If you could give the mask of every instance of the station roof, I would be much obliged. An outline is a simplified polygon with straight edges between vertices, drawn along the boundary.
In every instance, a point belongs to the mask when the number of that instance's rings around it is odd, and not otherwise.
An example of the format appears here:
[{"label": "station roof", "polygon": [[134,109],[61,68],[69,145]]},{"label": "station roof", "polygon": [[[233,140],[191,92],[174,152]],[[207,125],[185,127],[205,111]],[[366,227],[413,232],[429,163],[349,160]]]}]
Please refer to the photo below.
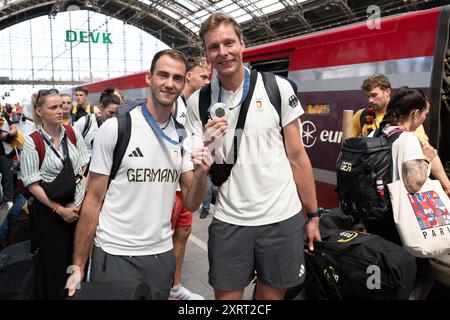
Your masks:
[{"label": "station roof", "polygon": [[0,2],[0,30],[20,22],[45,15],[52,16],[64,11],[73,10],[92,10],[118,19],[135,26],[151,34],[168,45],[189,54],[197,54],[201,52],[201,44],[198,34],[201,23],[213,12],[222,11],[230,15],[240,23],[243,31],[247,46],[251,46],[334,27],[366,20],[375,11],[368,11],[369,6],[376,5],[382,17],[408,11],[421,10],[447,4],[449,0],[157,0],[153,1],[145,0],[80,0],[76,1],[66,0],[47,1],[43,0],[5,0]]}]

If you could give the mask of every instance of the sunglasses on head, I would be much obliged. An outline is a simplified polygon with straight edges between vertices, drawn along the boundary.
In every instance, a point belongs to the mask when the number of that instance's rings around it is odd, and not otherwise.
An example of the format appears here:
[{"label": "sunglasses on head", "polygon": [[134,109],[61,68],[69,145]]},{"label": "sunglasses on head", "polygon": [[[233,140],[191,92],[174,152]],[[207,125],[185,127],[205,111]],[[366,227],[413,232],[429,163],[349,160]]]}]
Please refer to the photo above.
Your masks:
[{"label": "sunglasses on head", "polygon": [[53,89],[43,89],[39,90],[36,99],[36,106],[38,102],[39,100],[39,99],[47,95],[52,94],[59,94],[59,91],[57,89],[51,88]]}]

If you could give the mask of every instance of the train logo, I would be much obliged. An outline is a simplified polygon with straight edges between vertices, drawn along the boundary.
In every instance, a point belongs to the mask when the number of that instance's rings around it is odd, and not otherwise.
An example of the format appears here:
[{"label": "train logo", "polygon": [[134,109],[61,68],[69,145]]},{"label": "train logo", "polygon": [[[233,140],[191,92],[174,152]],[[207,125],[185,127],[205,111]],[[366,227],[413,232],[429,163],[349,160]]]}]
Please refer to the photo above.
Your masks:
[{"label": "train logo", "polygon": [[342,140],[342,131],[323,130],[319,133],[316,126],[313,122],[309,121],[302,122],[301,132],[301,136],[303,143],[306,148],[310,148],[314,146],[317,140],[317,135],[321,143],[335,143],[339,144]]},{"label": "train logo", "polygon": [[317,139],[318,138],[313,135],[317,132],[317,129],[313,122],[310,121],[306,121],[302,123],[301,137],[302,135],[303,142],[306,148],[309,148],[315,145]]}]

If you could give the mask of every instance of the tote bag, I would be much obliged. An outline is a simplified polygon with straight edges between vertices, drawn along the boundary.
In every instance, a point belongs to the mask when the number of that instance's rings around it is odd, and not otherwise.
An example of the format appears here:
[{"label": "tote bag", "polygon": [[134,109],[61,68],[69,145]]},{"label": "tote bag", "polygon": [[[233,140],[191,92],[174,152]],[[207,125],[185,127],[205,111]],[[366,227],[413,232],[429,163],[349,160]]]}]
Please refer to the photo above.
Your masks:
[{"label": "tote bag", "polygon": [[400,179],[388,185],[391,199],[394,218],[395,223],[404,247],[407,250],[413,255],[417,257],[431,258],[450,253],[450,201],[443,189],[439,181],[428,178],[425,183],[419,191],[415,193],[409,193],[404,186],[401,169],[403,160],[404,143],[400,142],[399,156],[397,160],[399,176]]}]

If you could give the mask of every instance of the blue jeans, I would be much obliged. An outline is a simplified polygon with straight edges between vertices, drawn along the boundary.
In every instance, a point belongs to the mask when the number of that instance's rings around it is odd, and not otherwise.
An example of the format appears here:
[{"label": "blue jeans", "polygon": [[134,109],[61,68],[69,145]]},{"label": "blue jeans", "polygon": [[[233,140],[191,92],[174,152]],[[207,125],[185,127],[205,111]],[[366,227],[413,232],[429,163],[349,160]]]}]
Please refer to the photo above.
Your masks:
[{"label": "blue jeans", "polygon": [[8,214],[1,225],[0,226],[0,241],[5,241],[7,238],[9,231],[10,226],[9,225],[9,220],[15,220],[19,218],[22,213],[22,209],[25,204],[27,200],[22,194],[18,194],[15,199],[14,203]]},{"label": "blue jeans", "polygon": [[213,190],[213,186],[211,181],[209,175],[207,177],[207,192],[204,199],[203,200],[202,205],[202,209],[204,209],[209,210],[210,204],[212,200]]}]

